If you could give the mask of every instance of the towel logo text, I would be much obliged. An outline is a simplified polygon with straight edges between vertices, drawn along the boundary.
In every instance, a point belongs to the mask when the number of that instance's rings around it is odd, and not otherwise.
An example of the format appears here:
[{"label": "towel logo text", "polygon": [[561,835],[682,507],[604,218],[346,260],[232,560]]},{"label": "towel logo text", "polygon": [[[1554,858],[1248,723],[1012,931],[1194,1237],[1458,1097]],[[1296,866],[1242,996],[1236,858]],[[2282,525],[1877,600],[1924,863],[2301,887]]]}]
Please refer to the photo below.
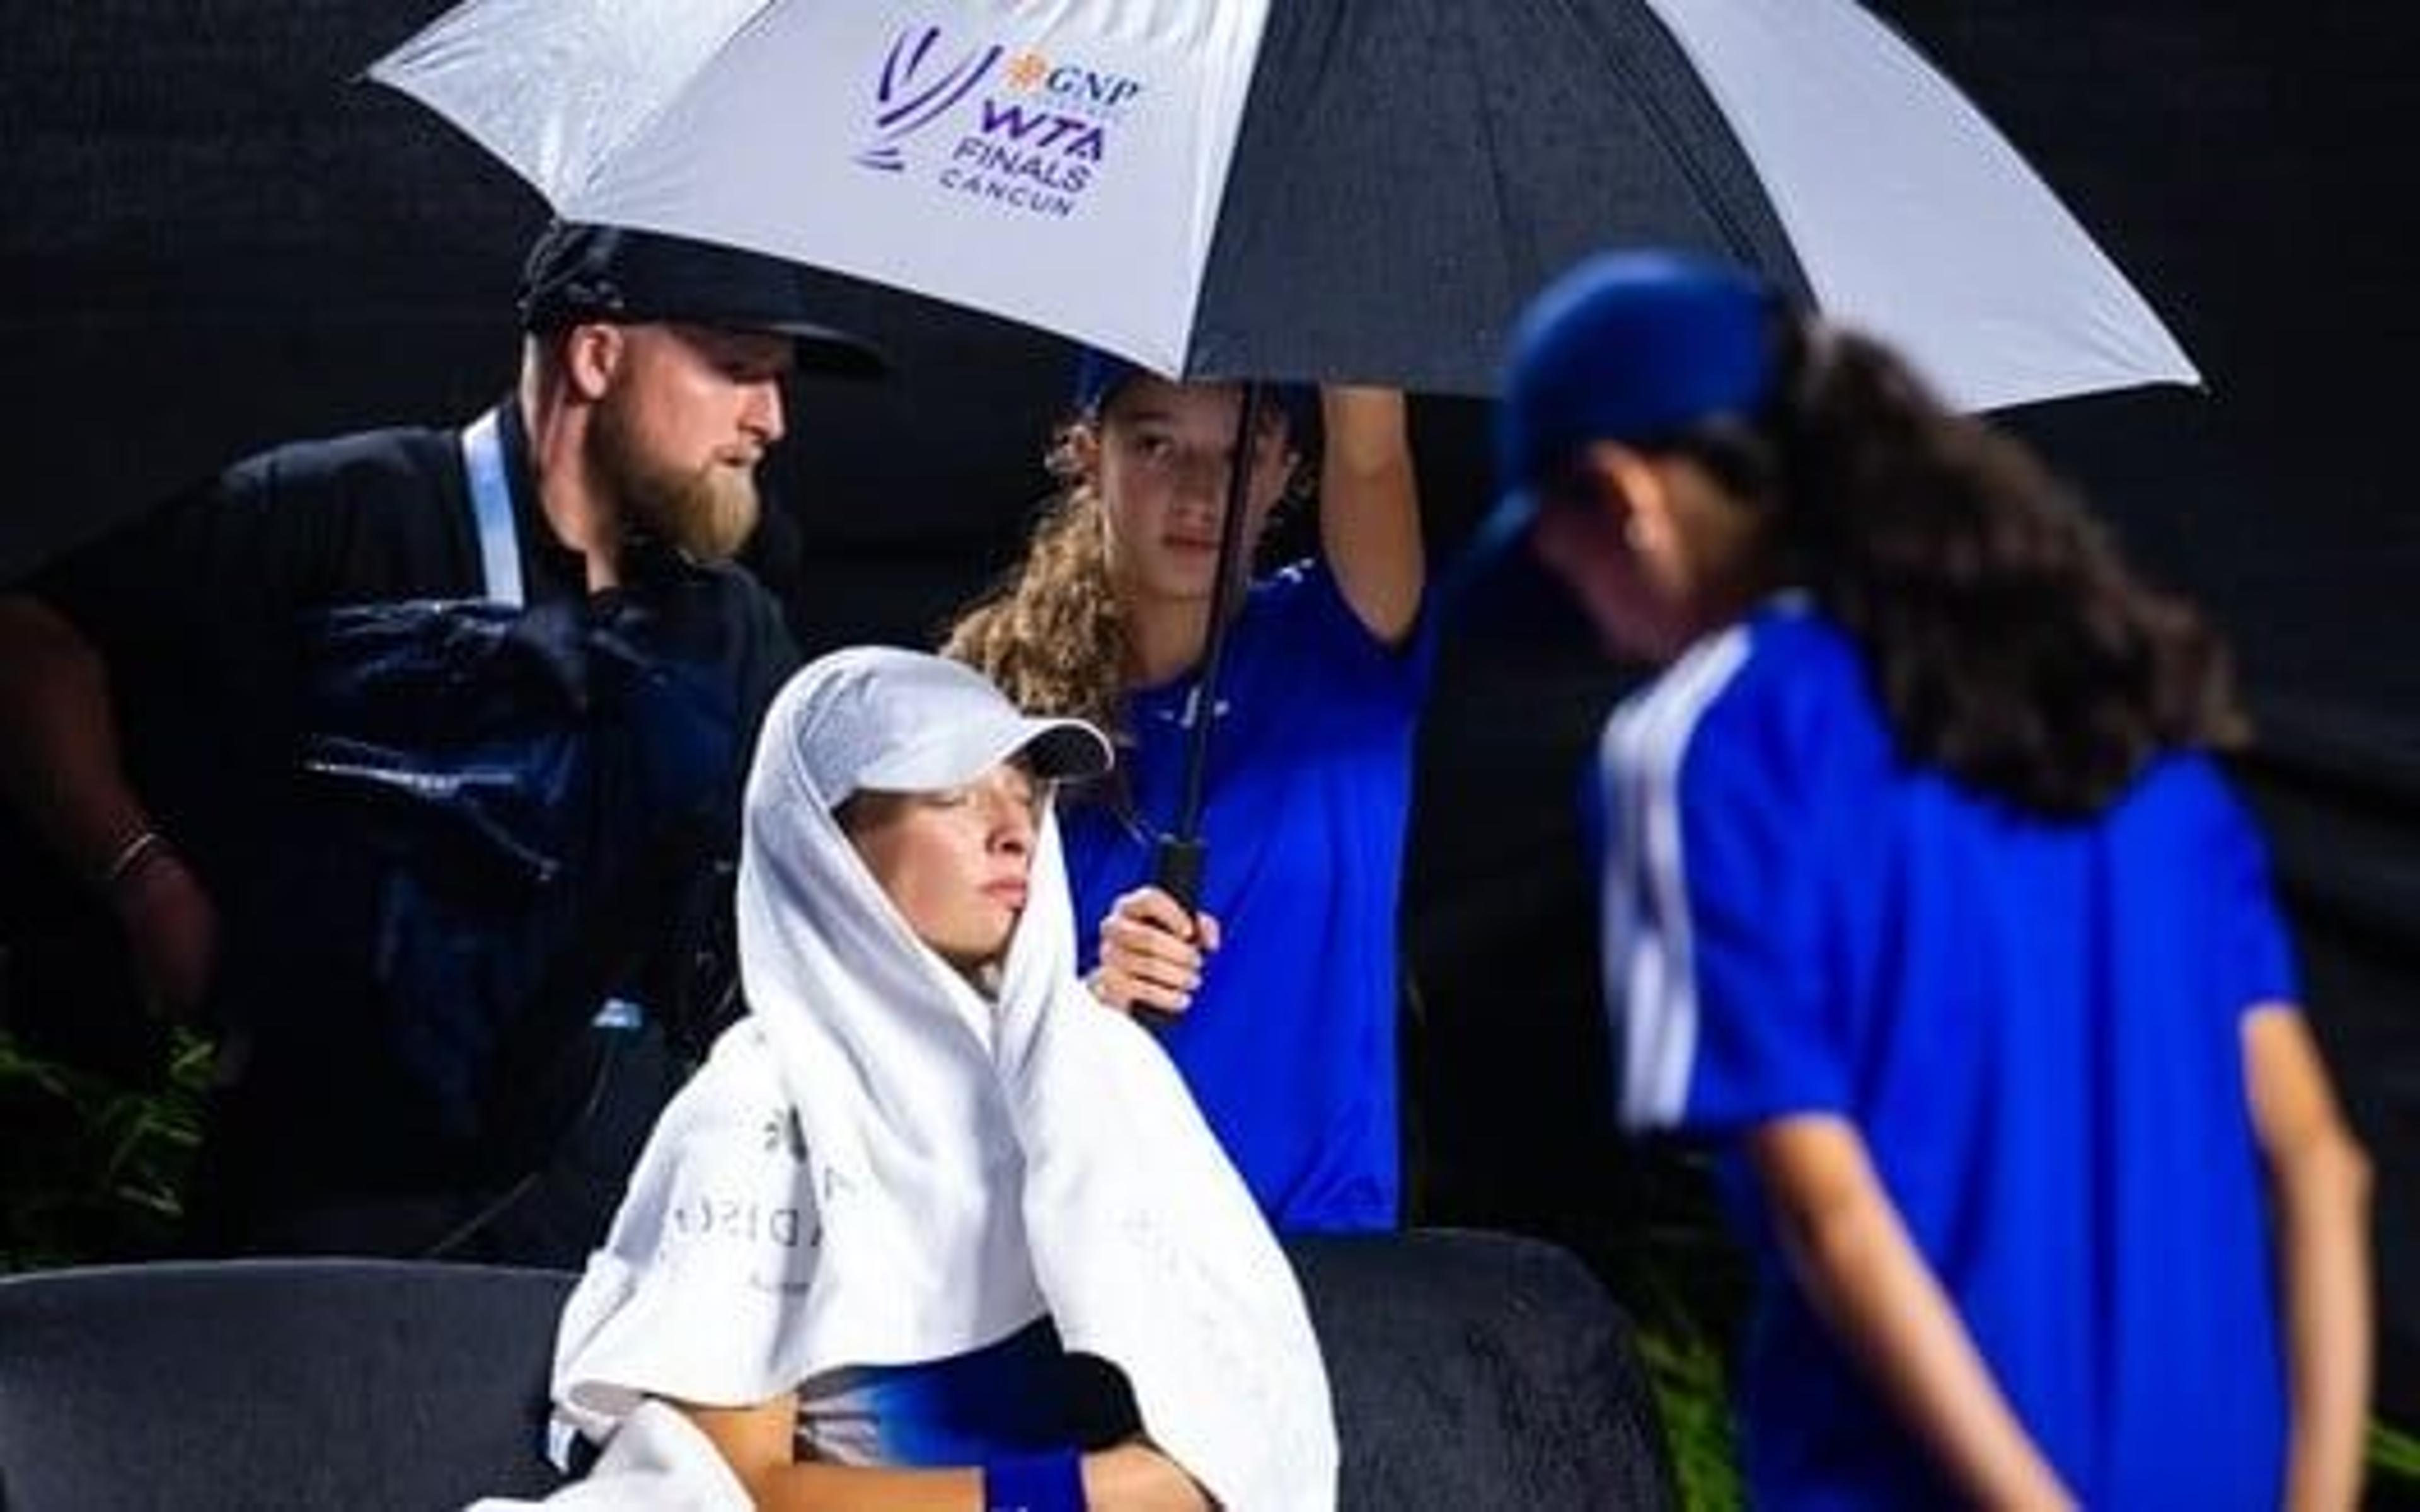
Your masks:
[{"label": "towel logo text", "polygon": [[768,1206],[747,1198],[720,1196],[706,1192],[672,1207],[670,1215],[674,1229],[683,1237],[773,1245],[782,1249],[819,1245],[821,1229],[812,1214],[793,1206]]}]

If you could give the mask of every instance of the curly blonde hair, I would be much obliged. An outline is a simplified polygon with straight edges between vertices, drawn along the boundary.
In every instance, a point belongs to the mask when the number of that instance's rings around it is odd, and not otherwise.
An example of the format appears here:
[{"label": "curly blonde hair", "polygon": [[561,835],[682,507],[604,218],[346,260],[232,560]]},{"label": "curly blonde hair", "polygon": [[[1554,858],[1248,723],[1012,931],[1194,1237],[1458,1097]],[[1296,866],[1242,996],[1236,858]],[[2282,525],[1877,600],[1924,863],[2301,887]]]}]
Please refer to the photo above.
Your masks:
[{"label": "curly blonde hair", "polygon": [[1082,422],[1070,422],[1055,435],[1047,463],[1063,488],[1038,517],[1022,560],[1009,569],[949,627],[940,652],[985,673],[1016,705],[1032,714],[1083,718],[1122,738],[1126,646],[1125,613],[1110,574],[1105,517],[1097,490],[1078,459]]}]

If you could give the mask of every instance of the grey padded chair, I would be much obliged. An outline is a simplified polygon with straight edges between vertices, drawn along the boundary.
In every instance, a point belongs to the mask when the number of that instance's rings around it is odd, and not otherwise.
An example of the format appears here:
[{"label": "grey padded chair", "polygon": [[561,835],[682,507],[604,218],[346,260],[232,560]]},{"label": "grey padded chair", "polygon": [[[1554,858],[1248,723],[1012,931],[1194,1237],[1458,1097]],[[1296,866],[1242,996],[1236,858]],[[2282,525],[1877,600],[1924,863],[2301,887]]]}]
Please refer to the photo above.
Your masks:
[{"label": "grey padded chair", "polygon": [[[489,1493],[537,1495],[553,1483],[538,1449],[554,1320],[571,1278],[553,1273],[414,1262],[326,1258],[184,1263],[66,1271],[0,1278],[0,1506],[14,1512],[268,1512],[279,1508],[434,1512]],[[1344,1450],[1343,1505],[1362,1509],[1617,1508],[1671,1505],[1668,1466],[1626,1321],[1587,1271],[1566,1252],[1531,1241],[1478,1233],[1427,1232],[1399,1236],[1301,1241],[1290,1245],[1327,1354]]]},{"label": "grey padded chair", "polygon": [[0,1278],[0,1504],[12,1512],[109,1512],[113,1509],[453,1508],[484,1492],[542,1493],[554,1479],[537,1452],[554,1324],[570,1278],[553,1273],[427,1263],[330,1258],[176,1263],[69,1271]]}]

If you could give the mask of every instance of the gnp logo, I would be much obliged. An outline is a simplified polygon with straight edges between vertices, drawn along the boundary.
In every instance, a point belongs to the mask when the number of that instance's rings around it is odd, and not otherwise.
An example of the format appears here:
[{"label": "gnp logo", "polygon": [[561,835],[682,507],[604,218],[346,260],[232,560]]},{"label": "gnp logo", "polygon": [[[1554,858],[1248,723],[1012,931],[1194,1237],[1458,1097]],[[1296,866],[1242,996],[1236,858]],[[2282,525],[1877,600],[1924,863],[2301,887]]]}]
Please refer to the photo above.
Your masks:
[{"label": "gnp logo", "polygon": [[1008,86],[1020,92],[1047,96],[1053,107],[1101,119],[1115,119],[1143,93],[1144,84],[1139,79],[1064,62],[1055,63],[1039,53],[1028,51],[1009,60],[1002,76]]},{"label": "gnp logo", "polygon": [[856,162],[872,168],[897,173],[906,166],[899,144],[940,117],[979,86],[1006,50],[996,43],[944,62],[934,54],[941,37],[940,27],[906,28],[894,39],[875,85],[875,139],[857,155]]},{"label": "gnp logo", "polygon": [[1141,79],[1050,57],[1030,49],[1011,54],[999,43],[958,51],[944,46],[939,26],[909,26],[894,37],[875,81],[874,137],[853,160],[860,164],[998,208],[1054,218],[1072,217],[1094,191],[1129,113],[1146,92]]}]

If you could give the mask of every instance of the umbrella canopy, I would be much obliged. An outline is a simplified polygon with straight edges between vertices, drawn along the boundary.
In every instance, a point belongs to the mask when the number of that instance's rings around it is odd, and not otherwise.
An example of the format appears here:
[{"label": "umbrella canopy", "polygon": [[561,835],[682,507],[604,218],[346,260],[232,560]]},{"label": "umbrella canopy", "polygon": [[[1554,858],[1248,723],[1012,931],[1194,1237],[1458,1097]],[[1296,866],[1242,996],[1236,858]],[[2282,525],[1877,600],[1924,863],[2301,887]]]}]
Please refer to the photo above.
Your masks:
[{"label": "umbrella canopy", "polygon": [[1882,23],[1848,0],[1402,0],[1379,7],[1331,0],[967,0],[818,5],[803,0],[469,0],[373,67],[370,76],[427,102],[526,177],[562,216],[646,226],[752,248],[1027,321],[1175,375],[1378,381],[1436,393],[1490,393],[1508,325],[1528,295],[1587,251],[1652,242],[1730,255],[1902,347],[1954,402],[1978,409],[2198,375],[2143,300],[1981,114]]}]

